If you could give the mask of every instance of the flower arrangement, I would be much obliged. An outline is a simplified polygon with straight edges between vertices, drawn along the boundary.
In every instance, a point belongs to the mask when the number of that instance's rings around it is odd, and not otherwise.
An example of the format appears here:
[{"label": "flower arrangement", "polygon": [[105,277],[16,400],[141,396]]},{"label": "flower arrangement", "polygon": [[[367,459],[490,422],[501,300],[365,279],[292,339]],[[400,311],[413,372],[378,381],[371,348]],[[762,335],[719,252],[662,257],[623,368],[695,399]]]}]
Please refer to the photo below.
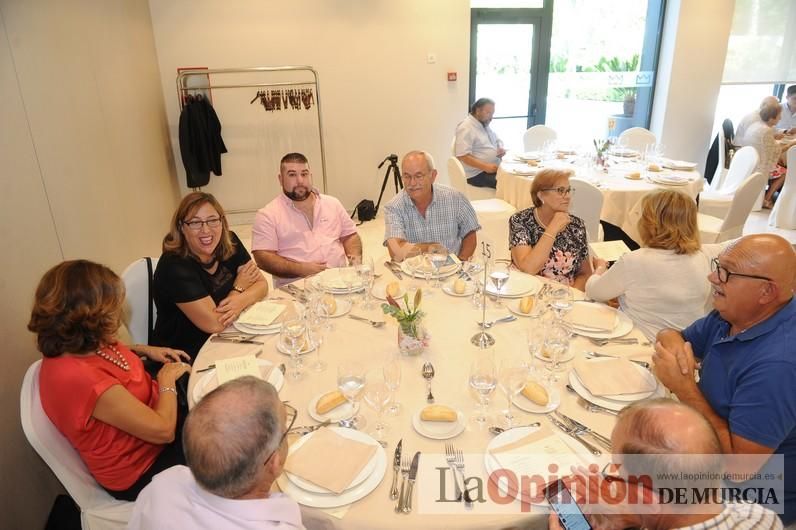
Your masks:
[{"label": "flower arrangement", "polygon": [[594,139],[593,142],[596,152],[597,161],[598,165],[604,165],[605,158],[605,154],[612,145],[611,139],[600,140]]},{"label": "flower arrangement", "polygon": [[422,352],[428,345],[430,336],[422,325],[422,321],[425,313],[420,310],[422,298],[422,290],[418,289],[414,296],[413,304],[410,306],[408,293],[403,295],[403,307],[391,296],[387,294],[387,303],[382,304],[383,313],[394,317],[399,324],[398,337],[399,349],[406,355],[416,355]]}]

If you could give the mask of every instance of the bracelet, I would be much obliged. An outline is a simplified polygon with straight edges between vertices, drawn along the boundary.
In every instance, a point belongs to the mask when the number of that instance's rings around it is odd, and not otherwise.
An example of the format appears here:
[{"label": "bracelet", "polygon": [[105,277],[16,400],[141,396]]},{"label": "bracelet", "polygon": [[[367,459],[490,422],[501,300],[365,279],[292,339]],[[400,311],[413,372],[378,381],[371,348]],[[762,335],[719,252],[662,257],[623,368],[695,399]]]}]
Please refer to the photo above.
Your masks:
[{"label": "bracelet", "polygon": [[161,394],[168,392],[173,392],[176,397],[177,395],[177,390],[173,387],[169,387],[163,386],[159,388],[160,395]]},{"label": "bracelet", "polygon": [[548,233],[547,232],[543,232],[542,235],[543,237],[547,237],[551,239],[553,241],[555,241],[556,238]]},{"label": "bracelet", "polygon": [[240,293],[242,293],[246,290],[236,285],[233,285],[232,289],[237,292]]}]

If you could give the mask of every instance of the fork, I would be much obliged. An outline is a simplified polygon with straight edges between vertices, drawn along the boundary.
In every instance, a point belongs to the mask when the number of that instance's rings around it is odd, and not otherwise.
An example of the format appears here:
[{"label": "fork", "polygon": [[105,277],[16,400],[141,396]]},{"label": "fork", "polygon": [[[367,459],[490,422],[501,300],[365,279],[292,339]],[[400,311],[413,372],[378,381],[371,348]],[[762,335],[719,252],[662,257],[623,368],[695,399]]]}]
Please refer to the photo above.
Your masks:
[{"label": "fork", "polygon": [[462,479],[463,491],[465,505],[467,508],[471,508],[473,504],[473,501],[465,484],[465,477],[464,472],[465,466],[464,462],[463,453],[461,449],[455,451],[456,456],[455,461],[455,465],[461,474]]},{"label": "fork", "polygon": [[403,513],[405,506],[406,500],[405,493],[408,476],[410,468],[410,461],[408,457],[404,457],[401,461],[401,469],[402,481],[399,495],[398,499],[398,503],[395,508],[395,513]]},{"label": "fork", "polygon": [[557,411],[552,412],[556,417],[578,433],[590,435],[593,438],[601,445],[610,451],[612,447],[611,440],[600,434],[588,427]]},{"label": "fork", "polygon": [[[604,346],[608,344],[625,344],[629,345],[634,344],[638,344],[639,342],[637,338],[618,338],[614,339],[600,338],[587,337],[589,341],[598,346]],[[644,345],[649,345],[648,341],[641,344]]]},{"label": "fork", "polygon": [[464,490],[464,484],[459,485],[459,478],[456,472],[457,471],[456,460],[457,458],[456,451],[452,444],[446,442],[445,447],[446,460],[448,465],[453,473],[454,481],[456,488],[457,498],[456,500],[458,501],[462,499],[462,493]]},{"label": "fork", "polygon": [[484,329],[488,329],[499,323],[507,322],[511,322],[517,319],[517,317],[513,315],[509,315],[495,320],[482,323],[481,322],[477,322],[478,325],[483,327]]},{"label": "fork", "polygon": [[355,320],[366,322],[375,328],[379,328],[384,326],[386,324],[385,321],[379,321],[371,320],[366,318],[351,314],[349,314],[348,317]]}]

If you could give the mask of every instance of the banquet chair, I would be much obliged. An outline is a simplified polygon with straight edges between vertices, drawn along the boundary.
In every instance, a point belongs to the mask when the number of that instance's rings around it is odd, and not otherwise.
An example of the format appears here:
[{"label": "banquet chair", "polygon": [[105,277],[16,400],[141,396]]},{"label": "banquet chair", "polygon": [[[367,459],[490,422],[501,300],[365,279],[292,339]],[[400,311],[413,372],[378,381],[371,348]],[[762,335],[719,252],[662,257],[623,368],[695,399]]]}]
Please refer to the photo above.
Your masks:
[{"label": "banquet chair", "polygon": [[80,509],[82,529],[126,529],[135,503],[116,500],[101,487],[91,475],[77,452],[68,441],[51,422],[42,408],[39,391],[39,378],[41,359],[30,366],[23,380],[20,398],[21,420],[23,430],[29,443],[50,468]]},{"label": "banquet chair", "polygon": [[557,134],[555,130],[545,125],[534,125],[526,130],[523,136],[524,151],[527,152],[541,150],[546,142],[551,141],[555,141],[557,138]]},{"label": "banquet chair", "polygon": [[723,218],[729,209],[735,192],[739,187],[752,173],[757,165],[759,157],[755,147],[747,146],[737,151],[733,157],[730,166],[719,187],[715,191],[712,185],[710,190],[700,194],[699,211],[704,214]]},{"label": "banquet chair", "polygon": [[455,156],[451,156],[448,160],[447,166],[450,186],[462,192],[471,201],[479,199],[490,199],[495,197],[496,190],[492,188],[482,188],[470,185],[467,182],[464,168],[461,162]]},{"label": "banquet chair", "polygon": [[456,156],[455,149],[456,141],[456,137],[455,135],[452,139],[451,144],[451,156]]},{"label": "banquet chair", "polygon": [[124,318],[127,328],[134,343],[143,344],[150,344],[156,318],[156,308],[153,300],[152,285],[153,274],[159,258],[144,257],[133,262],[122,272],[122,279],[125,285],[126,295]]},{"label": "banquet chair", "polygon": [[778,199],[773,208],[769,217],[769,225],[777,228],[786,229],[796,229],[796,146],[791,146],[787,152],[787,160],[788,168],[783,186],[780,191]]},{"label": "banquet chair", "polygon": [[645,151],[648,145],[653,145],[657,143],[656,137],[653,133],[646,129],[641,127],[632,127],[622,132],[619,137],[618,140],[619,145],[631,149],[635,150],[643,154]]},{"label": "banquet chair", "polygon": [[717,164],[708,189],[713,192],[720,190],[723,185],[724,180],[728,171],[727,166],[727,159],[726,138],[724,134],[723,128],[719,127],[717,134],[717,139],[716,143],[717,149]]},{"label": "banquet chair", "polygon": [[587,181],[575,178],[570,178],[570,184],[574,190],[571,200],[570,213],[582,219],[585,225],[589,242],[594,242],[602,240],[602,229],[600,223],[600,215],[604,198],[601,190]]},{"label": "banquet chair", "polygon": [[721,218],[699,212],[697,220],[702,244],[711,243],[718,243],[740,237],[747,219],[760,192],[764,187],[767,181],[767,176],[759,172],[755,172],[744,181],[737,189],[732,198],[730,207],[725,217]]}]

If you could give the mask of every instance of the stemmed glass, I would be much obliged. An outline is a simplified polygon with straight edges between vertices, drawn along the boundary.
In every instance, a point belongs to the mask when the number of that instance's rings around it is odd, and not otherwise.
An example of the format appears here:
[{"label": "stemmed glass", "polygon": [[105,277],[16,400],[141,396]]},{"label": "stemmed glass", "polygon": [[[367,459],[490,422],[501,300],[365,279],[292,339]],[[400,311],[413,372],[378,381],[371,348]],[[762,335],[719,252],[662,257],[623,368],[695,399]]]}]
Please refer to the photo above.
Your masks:
[{"label": "stemmed glass", "polygon": [[562,357],[569,351],[570,341],[570,331],[564,322],[559,320],[552,323],[547,329],[545,336],[544,347],[551,360],[547,368],[550,370],[548,381],[553,382],[558,382],[558,376],[555,374],[561,370],[560,362]]},{"label": "stemmed glass", "polygon": [[307,314],[309,338],[316,349],[316,360],[310,368],[316,372],[322,372],[326,370],[327,366],[325,362],[321,359],[321,348],[324,341],[324,337],[328,315],[328,312],[324,303],[320,299],[316,298],[314,302],[310,305],[310,309]]},{"label": "stemmed glass", "polygon": [[537,356],[541,355],[544,346],[546,329],[544,319],[544,310],[538,306],[542,304],[537,303],[531,315],[529,315],[526,331],[527,346],[530,357],[529,370],[531,375],[535,375],[537,371],[537,364],[536,360]]},{"label": "stemmed glass", "polygon": [[495,286],[497,297],[495,304],[496,307],[501,308],[502,306],[501,291],[503,287],[508,281],[510,274],[510,263],[506,260],[496,260],[491,269],[489,276],[491,283]]},{"label": "stemmed glass", "polygon": [[501,360],[498,378],[500,386],[507,398],[508,406],[501,418],[505,423],[505,428],[511,428],[514,424],[515,417],[512,410],[513,400],[522,390],[526,383],[528,376],[528,364],[521,358],[512,356]]},{"label": "stemmed glass", "polygon": [[421,272],[422,272],[425,284],[424,292],[424,296],[433,296],[433,292],[431,288],[431,280],[433,273],[431,268],[433,264],[429,252],[423,252],[422,257]]},{"label": "stemmed glass", "polygon": [[562,319],[568,312],[572,310],[574,302],[571,289],[567,286],[561,285],[562,286],[553,287],[549,292],[547,298],[548,303],[559,319]]},{"label": "stemmed glass", "polygon": [[392,393],[385,381],[381,378],[377,372],[372,372],[368,374],[364,392],[364,401],[377,413],[377,420],[372,434],[378,442],[382,440],[387,427],[383,420],[383,413],[392,400]]},{"label": "stemmed glass", "polygon": [[449,255],[447,248],[440,244],[433,244],[429,246],[428,253],[428,257],[434,269],[435,277],[435,281],[433,287],[437,289],[441,288],[440,271],[441,267],[447,262]]},{"label": "stemmed glass", "polygon": [[400,414],[402,408],[400,403],[396,400],[395,393],[399,389],[401,380],[401,368],[400,359],[397,354],[390,354],[387,359],[382,369],[384,380],[392,394],[391,403],[386,412],[392,416]]},{"label": "stemmed glass", "polygon": [[352,405],[352,416],[347,420],[350,425],[356,429],[360,429],[365,426],[366,422],[364,418],[359,413],[359,400],[366,383],[364,366],[357,362],[344,362],[338,365],[337,376],[337,382],[338,388],[341,392]]},{"label": "stemmed glass", "polygon": [[487,413],[489,396],[493,393],[497,385],[497,380],[495,364],[489,356],[481,354],[471,365],[469,376],[469,386],[476,391],[480,406],[478,412],[470,418],[480,427],[484,427],[489,419]]},{"label": "stemmed glass", "polygon": [[375,278],[375,271],[373,257],[363,258],[358,272],[363,283],[365,285],[363,309],[368,310],[373,309],[373,300],[372,291]]},{"label": "stemmed glass", "polygon": [[290,374],[291,378],[297,380],[302,377],[300,357],[300,353],[304,345],[307,329],[305,322],[301,319],[294,319],[283,322],[280,333],[280,341],[290,355],[291,361],[291,369]]}]

